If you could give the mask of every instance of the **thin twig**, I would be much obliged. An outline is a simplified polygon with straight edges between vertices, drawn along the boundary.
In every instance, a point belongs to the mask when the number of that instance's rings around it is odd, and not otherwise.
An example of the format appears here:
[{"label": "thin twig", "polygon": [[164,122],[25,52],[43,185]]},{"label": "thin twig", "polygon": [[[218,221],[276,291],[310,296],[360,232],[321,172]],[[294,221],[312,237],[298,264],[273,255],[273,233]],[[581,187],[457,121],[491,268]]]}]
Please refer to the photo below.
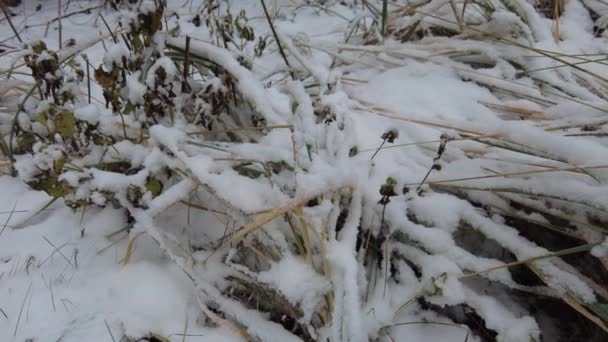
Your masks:
[{"label": "thin twig", "polygon": [[59,48],[60,50],[63,46],[62,41],[62,9],[61,0],[58,0],[58,32],[59,44]]},{"label": "thin twig", "polygon": [[4,224],[1,231],[0,232],[0,237],[1,237],[3,233],[11,219],[14,212],[15,212],[15,207],[16,209],[17,202],[15,202],[11,211],[8,218],[7,219]]},{"label": "thin twig", "polygon": [[90,63],[88,57],[89,56],[84,55],[86,63],[86,67],[87,83],[87,87],[88,103],[91,104],[91,87],[90,68]]},{"label": "thin twig", "polygon": [[43,282],[47,288],[50,292],[51,302],[52,300],[53,311],[56,312],[56,308],[54,298],[52,287],[52,279],[49,279],[48,286],[46,285],[46,281],[43,274],[41,274],[41,279],[42,277]]},{"label": "thin twig", "polygon": [[185,57],[184,63],[183,78],[183,86],[185,90],[189,91],[190,87],[188,83],[188,71],[190,55],[190,36],[186,36]]},{"label": "thin twig", "polygon": [[[576,172],[581,173],[580,169],[581,170],[608,169],[608,165],[595,165],[597,166],[581,167],[555,168],[551,169],[535,170],[518,172],[506,173],[499,173],[491,175],[478,176],[472,177],[467,177],[451,179],[435,180],[429,182],[429,184],[449,183],[453,182],[457,182],[471,180],[475,180],[492,178],[509,177],[527,175],[543,173],[562,172]],[[407,185],[416,185],[422,183],[408,183]]]},{"label": "thin twig", "polygon": [[74,264],[58,249],[51,241],[44,236],[43,235],[43,239],[54,248],[56,252],[60,254],[72,267],[76,268]]},{"label": "thin twig", "polygon": [[590,250],[594,247],[599,245],[603,243],[603,241],[598,241],[600,242],[596,242],[574,247],[565,249],[555,252],[533,257],[523,260],[516,261],[508,263],[480,271],[472,273],[465,274],[459,277],[461,278],[459,279],[471,277],[479,275],[501,269],[508,268],[519,265],[532,263],[532,262],[548,258],[557,257],[576,253],[585,252]]},{"label": "thin twig", "polygon": [[182,342],[184,342],[186,341],[188,325],[188,310],[186,310],[186,315],[184,327],[183,333]]},{"label": "thin twig", "polygon": [[438,163],[439,160],[445,151],[446,145],[448,140],[447,135],[443,134],[442,134],[441,138],[441,142],[436,154],[436,156],[434,157],[432,166],[431,166],[422,180],[418,185],[416,191],[416,193],[420,194],[421,190],[421,188],[428,178],[431,172],[436,169],[440,169],[440,165]]},{"label": "thin twig", "polygon": [[108,324],[106,320],[104,318],[104,322],[108,332],[113,342],[116,342],[114,337]]},{"label": "thin twig", "polygon": [[[90,14],[91,11],[103,7],[103,5],[98,5],[100,6],[94,6],[89,8],[85,8],[77,11],[62,15],[61,19],[65,19],[72,16],[80,14]],[[27,29],[35,27],[43,26],[47,26],[59,20],[59,17],[57,17],[47,21],[49,22],[30,24],[32,25],[25,25],[24,28]]]},{"label": "thin twig", "polygon": [[103,22],[110,34],[115,44],[119,43],[118,42],[118,40],[114,32],[113,32],[105,19],[102,14],[100,14],[100,18],[101,18]]},{"label": "thin twig", "polygon": [[20,322],[20,321],[25,303],[30,292],[33,284],[33,282],[30,282],[30,284],[27,290],[23,300],[21,306],[18,317],[17,322],[15,327],[13,336],[16,336]]},{"label": "thin twig", "polygon": [[281,55],[285,63],[289,69],[290,77],[294,80],[296,79],[295,75],[292,69],[286,56],[281,43],[276,32],[270,16],[268,11],[264,0],[260,0],[266,17],[274,37],[279,49]]},{"label": "thin twig", "polygon": [[381,31],[382,37],[385,37],[386,35],[387,24],[388,10],[388,0],[383,0],[382,15],[382,24]]},{"label": "thin twig", "polygon": [[3,4],[0,4],[0,7],[6,18],[8,22],[16,37],[19,41],[20,43],[24,43],[23,42],[18,32],[13,24],[11,18],[10,20],[10,15],[7,11],[5,7],[7,5]]}]

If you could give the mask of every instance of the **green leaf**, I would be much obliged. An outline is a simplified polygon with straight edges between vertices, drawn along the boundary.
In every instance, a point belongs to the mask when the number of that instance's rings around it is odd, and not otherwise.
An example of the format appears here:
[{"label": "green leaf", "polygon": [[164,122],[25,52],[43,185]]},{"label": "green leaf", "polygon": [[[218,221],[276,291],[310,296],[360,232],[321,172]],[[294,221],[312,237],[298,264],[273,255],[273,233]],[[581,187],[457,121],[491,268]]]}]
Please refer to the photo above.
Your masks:
[{"label": "green leaf", "polygon": [[175,38],[179,36],[181,32],[179,25],[175,27],[168,32],[170,36]]},{"label": "green leaf", "polygon": [[47,50],[47,48],[46,44],[42,41],[37,41],[32,44],[32,49],[35,53],[39,54],[43,52],[45,50]]},{"label": "green leaf", "polygon": [[67,182],[63,180],[59,182],[56,175],[50,175],[28,184],[34,189],[45,191],[46,193],[55,198],[61,197],[65,195],[69,190],[69,186]]},{"label": "green leaf", "polygon": [[146,183],[146,189],[154,196],[152,197],[156,197],[161,194],[163,186],[161,182],[157,179],[152,179]]},{"label": "green leaf", "polygon": [[143,51],[144,45],[144,44],[140,38],[140,36],[138,35],[132,35],[132,39],[131,40],[133,47],[135,51],[139,52]]},{"label": "green leaf", "polygon": [[74,104],[76,101],[76,99],[74,95],[71,91],[63,91],[60,96],[61,96],[61,101],[62,99],[63,103],[70,102]]},{"label": "green leaf", "polygon": [[102,66],[98,67],[100,68],[94,70],[94,77],[101,87],[105,89],[109,89],[114,86],[118,77],[118,72],[119,72],[117,68],[113,68],[111,72],[104,71]]},{"label": "green leaf", "polygon": [[31,151],[33,146],[36,141],[35,136],[32,134],[28,132],[23,132],[25,133],[20,134],[18,138],[16,149],[15,151],[18,153],[26,153]]},{"label": "green leaf", "polygon": [[295,114],[299,106],[299,103],[296,101],[295,100],[292,104],[291,108],[292,114]]},{"label": "green leaf", "polygon": [[73,113],[68,111],[62,111],[55,116],[54,121],[55,126],[56,130],[60,135],[64,139],[73,137],[76,132],[76,122]]}]

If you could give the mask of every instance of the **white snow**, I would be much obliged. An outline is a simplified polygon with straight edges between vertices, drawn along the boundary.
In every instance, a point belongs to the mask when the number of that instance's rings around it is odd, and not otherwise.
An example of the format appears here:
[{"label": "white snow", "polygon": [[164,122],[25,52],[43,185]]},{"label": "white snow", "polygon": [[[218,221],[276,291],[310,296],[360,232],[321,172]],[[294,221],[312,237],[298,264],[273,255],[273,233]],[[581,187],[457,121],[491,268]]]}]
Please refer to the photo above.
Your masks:
[{"label": "white snow", "polygon": [[[416,302],[417,297],[443,308],[464,305],[475,311],[502,342],[545,340],[545,322],[510,292],[515,289],[558,298],[567,294],[586,306],[606,298],[592,278],[584,278],[551,257],[528,263],[544,284],[535,288],[519,284],[506,263],[512,255],[519,262],[558,251],[539,240],[532,241],[508,216],[564,230],[579,244],[597,244],[589,253],[606,264],[608,241],[602,222],[608,222],[608,176],[606,132],[607,34],[594,36],[593,27],[608,23],[606,5],[599,0],[567,1],[559,23],[542,16],[528,0],[491,0],[492,13],[477,3],[434,1],[389,3],[389,37],[383,38],[373,12],[381,12],[382,1],[327,1],[267,0],[279,42],[275,38],[258,1],[225,1],[210,10],[202,0],[169,0],[162,26],[174,33],[158,32],[144,50],[141,70],[128,70],[116,91],[131,110],[114,113],[92,75],[101,65],[106,72],[138,57],[129,48],[128,21],[156,12],[157,1],[144,0],[116,11],[103,7],[85,11],[91,2],[65,2],[61,39],[75,38],[77,45],[56,52],[62,63],[78,53],[79,69],[87,66],[81,53],[90,60],[91,88],[64,65],[54,74],[43,75],[47,82],[65,76],[77,103],[53,104],[54,99],[41,99],[37,88],[25,99],[32,81],[7,20],[0,23],[5,35],[0,60],[4,77],[0,83],[0,131],[7,146],[22,147],[24,132],[31,133],[33,149],[16,153],[14,163],[0,153],[0,172],[14,167],[18,177],[0,176],[0,341],[119,341],[125,336],[133,340],[154,334],[176,341],[301,341],[295,330],[256,307],[256,295],[240,299],[227,277],[244,275],[274,289],[305,314],[296,322],[316,341],[463,341],[470,328]],[[60,45],[56,5],[24,1],[12,19],[25,43],[43,39],[52,52]],[[74,114],[80,139],[87,130],[104,135],[106,140],[61,139],[51,109],[60,105]],[[75,192],[59,200],[26,186],[47,175],[68,183]],[[242,9],[255,33],[254,42],[223,31]],[[146,117],[146,93],[152,91],[171,99],[163,118]],[[459,240],[458,235],[471,233],[500,247],[489,256]],[[182,89],[187,33],[189,37],[190,89]],[[129,164],[129,170],[118,174],[102,167],[104,163]],[[128,198],[131,187],[144,189],[139,206]],[[390,197],[378,192],[390,177],[396,184]],[[145,190],[151,179],[163,185],[159,196]],[[68,199],[96,204],[71,210]],[[449,138],[444,152],[436,157],[443,133]],[[394,142],[381,136],[390,129],[399,133]],[[98,14],[102,14],[119,42],[114,41]],[[45,50],[36,62],[54,58]],[[267,45],[258,57],[257,49],[265,37]],[[13,119],[19,128],[10,142]],[[16,121],[13,115],[22,101],[23,109]],[[211,129],[198,123],[206,119],[214,123]],[[587,7],[601,15],[594,22]],[[418,31],[404,39],[413,24]],[[483,340],[472,331],[469,341]],[[460,28],[459,19],[472,28]]]},{"label": "white snow", "polygon": [[273,284],[292,304],[301,305],[304,314],[303,321],[309,321],[313,313],[315,307],[330,287],[329,283],[325,278],[318,274],[308,265],[304,261],[292,256],[285,256],[280,262],[272,266],[270,270],[262,272],[258,275],[258,279],[263,282]]}]

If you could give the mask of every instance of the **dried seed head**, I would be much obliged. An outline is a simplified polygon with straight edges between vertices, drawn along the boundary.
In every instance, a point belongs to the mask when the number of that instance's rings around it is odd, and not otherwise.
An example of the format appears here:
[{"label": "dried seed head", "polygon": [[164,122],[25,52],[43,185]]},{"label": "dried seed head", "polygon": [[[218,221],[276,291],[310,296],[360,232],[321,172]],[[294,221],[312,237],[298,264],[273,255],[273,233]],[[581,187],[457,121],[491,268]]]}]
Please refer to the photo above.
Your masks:
[{"label": "dried seed head", "polygon": [[390,143],[392,143],[398,138],[399,134],[397,130],[395,129],[390,129],[382,134],[381,137],[384,140]]},{"label": "dried seed head", "polygon": [[390,201],[390,197],[398,196],[397,195],[394,188],[397,183],[397,182],[394,178],[390,177],[388,177],[385,182],[381,187],[379,191],[379,193],[383,196],[379,202],[377,203],[384,205],[388,204]]}]

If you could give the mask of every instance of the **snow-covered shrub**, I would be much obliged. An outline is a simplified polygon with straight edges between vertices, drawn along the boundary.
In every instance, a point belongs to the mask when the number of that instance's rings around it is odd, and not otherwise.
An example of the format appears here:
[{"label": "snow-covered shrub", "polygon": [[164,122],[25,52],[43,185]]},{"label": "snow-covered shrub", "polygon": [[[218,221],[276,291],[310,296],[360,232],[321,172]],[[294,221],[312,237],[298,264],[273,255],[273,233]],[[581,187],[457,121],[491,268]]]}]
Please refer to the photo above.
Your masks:
[{"label": "snow-covered shrub", "polygon": [[[606,198],[605,143],[577,138],[605,127],[606,80],[599,71],[579,67],[581,51],[557,54],[559,40],[580,33],[572,23],[582,15],[583,7],[569,1],[564,7],[564,31],[552,29],[553,22],[524,0],[438,1],[301,1],[290,14],[259,11],[265,29],[260,31],[242,5],[236,13],[223,1],[204,1],[187,18],[168,11],[164,0],[121,1],[120,34],[114,33],[102,62],[88,76],[85,56],[49,50],[43,42],[30,43],[23,58],[35,81],[13,121],[5,128],[3,150],[14,162],[14,173],[33,188],[41,190],[75,208],[110,205],[127,209],[132,240],[145,231],[195,284],[197,301],[208,323],[227,327],[252,341],[342,341],[387,340],[400,323],[447,324],[474,336],[502,341],[539,341],[546,316],[534,317],[536,296],[570,306],[604,330],[606,290],[601,285],[605,240],[608,202]],[[338,13],[346,21],[344,34],[332,32],[329,44],[311,43],[311,38],[271,26],[273,17],[290,20],[306,9],[311,18]],[[590,251],[595,255],[575,260],[572,266],[554,257]],[[101,104],[91,101],[89,82],[104,97]],[[203,40],[185,35],[180,26],[202,31]],[[585,112],[586,120],[564,116],[563,112]],[[560,247],[566,237],[578,247]],[[380,6],[386,4],[388,12],[384,17]],[[412,147],[406,152],[393,147]]]}]

